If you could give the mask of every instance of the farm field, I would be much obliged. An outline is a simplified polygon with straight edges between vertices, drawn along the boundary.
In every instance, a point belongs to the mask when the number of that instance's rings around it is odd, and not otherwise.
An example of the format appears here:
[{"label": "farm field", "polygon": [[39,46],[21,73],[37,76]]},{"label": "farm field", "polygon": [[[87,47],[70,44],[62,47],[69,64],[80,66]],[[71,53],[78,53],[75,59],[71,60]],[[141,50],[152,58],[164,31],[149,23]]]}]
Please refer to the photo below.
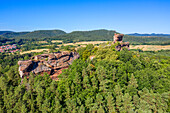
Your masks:
[{"label": "farm field", "polygon": [[[130,45],[130,49],[142,49],[144,51],[151,51],[166,50],[170,50],[170,45],[164,45],[166,46],[158,45]],[[109,41],[84,41],[84,42],[68,43],[56,45],[60,47],[63,45],[64,46],[74,46],[76,50],[81,47],[84,47],[89,44],[93,44],[94,45],[103,43],[107,43]],[[41,52],[45,50],[45,51],[49,51],[50,50],[46,48],[44,49],[37,49],[28,51],[20,52],[20,54],[24,54],[34,52]],[[62,42],[62,40],[52,40],[52,43],[58,42]],[[43,47],[47,47],[51,45],[43,45]],[[56,48],[54,49],[58,49],[60,48]],[[44,40],[43,42],[45,42]]]},{"label": "farm field", "polygon": [[109,41],[86,41],[84,42],[83,40],[83,42],[69,43],[57,45],[59,46],[63,45],[64,46],[71,45],[75,46],[79,45],[83,45],[92,44],[96,44],[107,43]]},{"label": "farm field", "polygon": [[54,43],[59,42],[60,43],[64,42],[61,40],[53,40],[50,42]]},{"label": "farm field", "polygon": [[165,50],[170,50],[170,45],[163,46],[161,45],[137,45],[133,46],[135,45],[130,45],[130,49],[142,49],[144,51],[152,51]]},{"label": "farm field", "polygon": [[37,49],[28,51],[20,52],[21,56],[23,54],[25,54],[33,52],[40,52],[45,51],[49,51],[49,49]]}]

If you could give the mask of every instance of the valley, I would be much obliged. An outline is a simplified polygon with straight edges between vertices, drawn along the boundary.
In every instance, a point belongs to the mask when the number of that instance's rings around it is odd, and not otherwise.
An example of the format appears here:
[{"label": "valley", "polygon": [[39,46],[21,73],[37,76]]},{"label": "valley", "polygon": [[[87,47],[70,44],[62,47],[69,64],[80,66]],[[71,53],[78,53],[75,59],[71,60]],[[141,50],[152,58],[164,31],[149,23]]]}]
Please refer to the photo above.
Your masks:
[{"label": "valley", "polygon": [[[80,112],[84,113],[94,111],[92,112],[113,113],[124,113],[132,111],[142,113],[143,111],[148,112],[169,112],[170,110],[169,104],[170,68],[170,38],[162,37],[154,37],[132,36],[120,34],[115,31],[101,30],[95,30],[91,31],[77,31],[70,33],[51,31],[39,31],[19,33],[9,32],[4,32],[1,43],[1,49],[11,49],[20,50],[11,52],[7,50],[0,52],[0,112],[41,112],[45,111],[57,113],[64,112],[73,112],[73,110],[78,113]],[[55,33],[59,33],[59,35],[53,34]]]}]

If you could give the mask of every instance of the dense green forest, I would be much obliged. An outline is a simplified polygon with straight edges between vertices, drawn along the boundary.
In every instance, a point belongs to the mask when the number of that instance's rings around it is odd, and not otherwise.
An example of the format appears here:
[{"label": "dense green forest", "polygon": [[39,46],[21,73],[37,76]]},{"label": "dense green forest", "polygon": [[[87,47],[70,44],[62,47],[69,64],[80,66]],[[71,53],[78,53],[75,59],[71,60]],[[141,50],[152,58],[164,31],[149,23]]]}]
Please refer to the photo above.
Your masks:
[{"label": "dense green forest", "polygon": [[60,30],[36,30],[38,31],[28,32],[10,32],[4,33],[1,35],[7,38],[11,38],[24,39],[30,39],[39,38],[37,39],[42,38],[49,38],[60,35],[66,34],[64,31]]},{"label": "dense green forest", "polygon": [[137,36],[133,36],[125,35],[124,37],[124,41],[128,41],[132,44],[136,44],[149,45],[170,45],[170,38],[162,37],[149,37]]},{"label": "dense green forest", "polygon": [[[16,53],[14,54],[9,54],[1,53],[0,58],[0,113],[37,113],[41,112],[46,113],[63,113],[67,112],[72,113],[120,113],[163,113],[170,112],[169,94],[170,84],[170,58],[169,51],[150,52],[136,51],[128,51],[126,48],[121,51],[115,51],[114,45],[110,46],[101,46],[97,48],[92,45],[88,45],[79,49],[80,58],[74,61],[68,69],[63,70],[63,73],[59,77],[59,81],[55,81],[50,79],[49,75],[45,74],[43,76],[30,74],[32,75],[28,79],[24,79],[22,83],[18,73],[18,69],[17,60],[25,60],[37,54],[30,54],[20,55]],[[92,59],[88,59],[91,55],[96,56]]]},{"label": "dense green forest", "polygon": [[[108,30],[95,30],[91,31],[76,31],[63,35],[58,36],[53,39],[57,39],[64,40],[66,42],[70,42],[87,41],[113,41],[113,39],[114,33],[118,33],[116,31]],[[160,37],[150,37],[152,38],[137,36],[133,36],[125,35],[123,40],[125,41],[129,41],[132,44],[170,44],[170,38]]]},{"label": "dense green forest", "polygon": [[[63,40],[65,44],[66,43],[71,42],[88,41],[112,41],[113,39],[114,33],[118,33],[115,31],[111,30],[107,30],[101,29],[101,30],[83,31],[74,31],[70,33],[67,33],[61,30],[41,30],[30,32],[9,32],[1,34],[0,36],[3,36],[4,38],[8,38],[16,40],[12,43],[17,43],[17,45],[19,41],[20,43],[18,44],[22,44],[34,41],[41,40]],[[170,38],[162,37],[154,36],[156,37],[151,37],[135,36],[125,35],[124,39],[122,40],[127,41],[128,41],[132,44],[154,44],[169,45],[170,43]]]},{"label": "dense green forest", "polygon": [[6,33],[12,33],[12,31],[0,31],[0,35],[2,35]]},{"label": "dense green forest", "polygon": [[14,39],[11,39],[5,38],[2,36],[0,36],[0,46],[4,43],[8,42],[6,41],[15,42]]},{"label": "dense green forest", "polygon": [[95,30],[91,31],[76,31],[63,35],[59,35],[61,36],[53,37],[61,40],[64,40],[66,42],[72,42],[87,41],[102,41],[100,40],[107,41],[112,41],[113,39],[114,33],[118,33],[116,31],[106,30]]},{"label": "dense green forest", "polygon": [[30,32],[8,32],[1,35],[4,36],[6,38],[15,38],[13,39],[17,38],[22,37],[22,36],[27,34],[28,33]]}]

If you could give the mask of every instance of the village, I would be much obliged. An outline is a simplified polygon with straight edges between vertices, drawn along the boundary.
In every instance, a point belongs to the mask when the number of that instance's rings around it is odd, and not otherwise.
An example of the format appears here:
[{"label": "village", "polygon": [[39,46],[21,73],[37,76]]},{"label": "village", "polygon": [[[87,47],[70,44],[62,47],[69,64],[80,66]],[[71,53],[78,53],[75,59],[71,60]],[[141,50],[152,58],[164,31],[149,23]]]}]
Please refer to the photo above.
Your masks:
[{"label": "village", "polygon": [[20,50],[18,48],[17,50],[17,45],[15,44],[11,45],[8,45],[0,46],[0,53],[5,52],[6,52],[9,53],[7,52],[12,53]]}]

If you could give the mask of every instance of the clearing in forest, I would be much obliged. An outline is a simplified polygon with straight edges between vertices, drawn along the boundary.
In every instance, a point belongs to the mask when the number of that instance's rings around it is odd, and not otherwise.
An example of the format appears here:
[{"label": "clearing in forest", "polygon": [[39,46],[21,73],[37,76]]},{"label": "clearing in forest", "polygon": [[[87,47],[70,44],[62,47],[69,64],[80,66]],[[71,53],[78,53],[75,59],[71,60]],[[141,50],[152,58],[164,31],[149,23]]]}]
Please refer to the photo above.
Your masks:
[{"label": "clearing in forest", "polygon": [[164,45],[166,46],[160,45],[130,45],[130,49],[142,49],[144,51],[152,51],[165,50],[170,50],[170,45]]},{"label": "clearing in forest", "polygon": [[40,52],[45,51],[49,51],[49,49],[36,49],[34,50],[27,51],[21,52],[20,51],[21,56],[23,54],[34,52]]},{"label": "clearing in forest", "polygon": [[54,40],[50,41],[53,43],[57,42],[62,43],[64,41],[60,40]]}]

